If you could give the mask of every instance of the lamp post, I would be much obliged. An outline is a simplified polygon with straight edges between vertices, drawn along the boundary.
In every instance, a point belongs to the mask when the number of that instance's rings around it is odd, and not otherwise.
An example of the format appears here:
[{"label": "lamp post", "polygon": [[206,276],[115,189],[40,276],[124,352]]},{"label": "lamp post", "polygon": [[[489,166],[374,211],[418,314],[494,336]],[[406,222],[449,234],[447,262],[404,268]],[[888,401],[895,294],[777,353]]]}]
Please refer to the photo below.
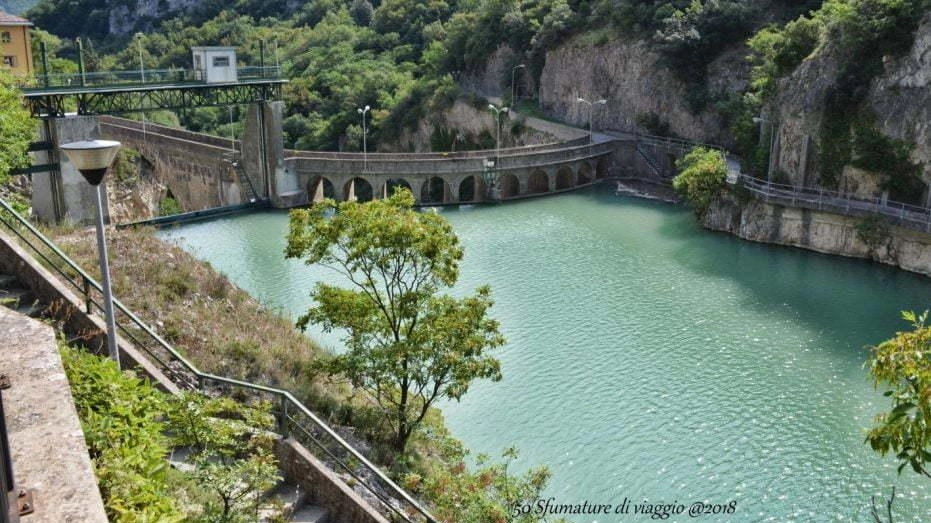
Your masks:
[{"label": "lamp post", "polygon": [[145,85],[145,75],[143,57],[143,53],[142,38],[145,36],[140,32],[135,35],[138,46],[139,59],[140,67],[140,71],[141,83]]},{"label": "lamp post", "polygon": [[773,163],[774,159],[773,154],[775,131],[774,124],[771,120],[761,117],[753,117],[752,120],[755,124],[760,124],[762,133],[762,125],[767,124],[770,129],[770,139],[767,170],[767,187],[769,188],[771,181]]},{"label": "lamp post", "polygon": [[500,148],[500,130],[501,132],[500,118],[501,114],[507,114],[509,110],[508,107],[499,108],[492,104],[489,104],[489,109],[495,113],[497,131],[496,138],[496,153],[495,157],[497,162],[499,156]]},{"label": "lamp post", "polygon": [[606,105],[607,101],[605,99],[601,99],[593,102],[590,102],[580,97],[577,99],[577,103],[583,103],[589,106],[589,130],[590,144],[593,143],[593,111],[594,105]]},{"label": "lamp post", "polygon": [[512,80],[511,85],[512,91],[511,104],[512,106],[516,104],[515,78],[516,71],[519,69],[522,69],[526,67],[525,64],[520,64],[512,68]]},{"label": "lamp post", "polygon": [[367,105],[363,108],[357,108],[357,112],[361,115],[362,120],[363,140],[363,151],[364,165],[363,172],[367,172],[367,132],[366,115],[371,109],[369,105]]},{"label": "lamp post", "polygon": [[105,195],[105,185],[101,183],[107,171],[111,165],[121,145],[119,141],[93,140],[69,143],[60,146],[61,149],[91,186],[96,188],[97,200],[96,230],[102,280],[102,288],[107,328],[107,340],[109,356],[120,366],[119,352],[116,340],[116,332],[111,285],[104,229],[103,206],[103,199]]}]

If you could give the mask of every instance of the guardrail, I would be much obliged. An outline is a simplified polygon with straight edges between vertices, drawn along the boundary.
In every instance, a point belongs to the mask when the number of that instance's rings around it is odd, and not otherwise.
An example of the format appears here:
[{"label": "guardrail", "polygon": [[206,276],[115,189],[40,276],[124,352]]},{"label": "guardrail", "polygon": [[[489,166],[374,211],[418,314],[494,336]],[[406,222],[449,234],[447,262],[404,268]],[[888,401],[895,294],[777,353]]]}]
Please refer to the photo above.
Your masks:
[{"label": "guardrail", "polygon": [[782,203],[797,207],[802,207],[848,215],[859,216],[873,214],[884,216],[895,224],[912,229],[931,233],[931,208],[912,205],[900,202],[884,200],[880,198],[857,198],[835,191],[820,189],[799,188],[791,185],[777,184],[743,174],[739,178],[740,184],[752,193],[762,196],[764,201]]},{"label": "guardrail", "polygon": [[[54,88],[77,89],[88,88],[123,87],[186,84],[206,84],[202,71],[177,68],[166,69],[111,71],[57,74],[43,74],[35,75],[22,86],[24,92]],[[281,75],[280,67],[274,66],[258,67],[257,66],[237,67],[238,81],[266,79],[278,79]]]},{"label": "guardrail", "polygon": [[[382,504],[381,511],[388,515],[392,514],[408,523],[423,521],[437,523],[436,519],[416,500],[392,481],[387,475],[349,444],[331,427],[311,411],[289,391],[202,372],[118,300],[114,298],[117,331],[149,357],[158,368],[181,389],[198,390],[207,393],[222,393],[252,400],[268,401],[273,405],[279,433],[285,437],[292,436],[323,461],[347,474]],[[12,209],[6,201],[0,198],[0,222],[18,238],[24,246],[37,255],[49,269],[55,272],[83,298],[86,312],[103,314],[100,284],[90,276],[31,224]]]}]

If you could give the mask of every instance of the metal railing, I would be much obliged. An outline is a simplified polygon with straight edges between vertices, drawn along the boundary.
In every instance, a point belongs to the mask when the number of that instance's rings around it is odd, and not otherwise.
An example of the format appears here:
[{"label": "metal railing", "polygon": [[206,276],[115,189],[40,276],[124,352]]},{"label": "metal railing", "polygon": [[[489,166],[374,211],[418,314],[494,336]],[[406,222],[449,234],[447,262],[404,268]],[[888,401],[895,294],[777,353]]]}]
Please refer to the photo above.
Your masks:
[{"label": "metal railing", "polygon": [[[206,84],[202,71],[189,69],[171,68],[163,69],[115,71],[56,74],[38,74],[30,79],[22,86],[24,92],[54,88],[61,89],[70,89],[167,85],[186,84]],[[245,81],[265,79],[279,79],[281,74],[280,67],[274,66],[259,67],[255,66],[237,67],[237,81]]]},{"label": "metal railing", "polygon": [[[436,519],[415,499],[391,480],[386,474],[342,438],[333,428],[312,412],[289,391],[202,372],[116,298],[114,301],[117,330],[141,351],[180,389],[226,394],[240,400],[267,401],[273,404],[279,432],[284,437],[292,436],[324,462],[348,475],[380,503],[382,512],[410,523],[421,521],[436,523]],[[6,201],[0,198],[0,222],[18,238],[24,246],[37,255],[46,267],[53,271],[82,296],[87,313],[97,312],[103,314],[100,284],[90,276],[31,224],[12,209]]]},{"label": "metal railing", "polygon": [[762,196],[765,201],[785,204],[796,207],[801,207],[847,215],[858,216],[873,214],[884,216],[897,225],[925,232],[931,232],[931,208],[876,198],[865,198],[855,197],[835,191],[822,189],[801,188],[790,185],[773,183],[743,174],[739,177],[740,184],[752,193]]}]

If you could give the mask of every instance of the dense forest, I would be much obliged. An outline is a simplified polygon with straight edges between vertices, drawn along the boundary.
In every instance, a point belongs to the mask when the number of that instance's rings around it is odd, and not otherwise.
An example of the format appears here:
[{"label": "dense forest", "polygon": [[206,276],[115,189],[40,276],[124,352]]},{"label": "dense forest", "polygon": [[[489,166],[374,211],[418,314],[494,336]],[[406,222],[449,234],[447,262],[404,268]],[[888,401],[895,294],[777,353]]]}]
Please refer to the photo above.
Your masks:
[{"label": "dense forest", "polygon": [[[696,112],[710,107],[727,118],[731,145],[759,171],[766,167],[768,149],[760,147],[760,128],[752,119],[773,99],[780,79],[788,75],[806,58],[829,49],[845,64],[824,110],[827,116],[819,140],[824,157],[820,179],[825,186],[835,185],[842,166],[852,163],[890,174],[886,184],[901,196],[920,191],[917,166],[908,161],[908,145],[883,138],[860,107],[871,79],[882,71],[882,57],[907,51],[918,23],[930,6],[927,0],[414,0],[316,0],[304,3],[291,0],[180,1],[132,0],[42,0],[27,13],[59,57],[74,56],[73,38],[82,37],[89,70],[148,68],[187,67],[191,45],[230,45],[238,47],[242,64],[257,64],[260,39],[267,41],[268,60],[280,63],[290,82],[286,90],[287,114],[285,129],[287,145],[300,148],[352,150],[360,140],[362,130],[355,108],[372,105],[371,146],[395,141],[401,132],[461,97],[460,76],[483,68],[488,57],[503,44],[514,50],[515,63],[526,63],[535,81],[539,80],[548,52],[574,37],[598,43],[620,40],[644,40],[662,56],[662,64],[687,85],[688,105]],[[743,45],[753,66],[751,82],[742,96],[720,101],[706,95],[707,65],[725,50]],[[179,121],[189,128],[227,134],[231,116],[224,109],[199,109],[188,114],[155,116],[168,123]],[[62,60],[52,66],[69,67]],[[511,80],[500,78],[502,88]]]}]

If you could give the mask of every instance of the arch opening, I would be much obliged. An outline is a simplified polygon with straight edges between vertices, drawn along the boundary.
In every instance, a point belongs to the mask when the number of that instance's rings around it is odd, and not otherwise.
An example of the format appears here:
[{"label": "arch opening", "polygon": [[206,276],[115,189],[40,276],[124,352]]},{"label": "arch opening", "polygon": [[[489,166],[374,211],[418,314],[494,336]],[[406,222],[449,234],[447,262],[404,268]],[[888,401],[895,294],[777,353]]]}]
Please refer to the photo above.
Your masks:
[{"label": "arch opening", "polygon": [[595,179],[601,179],[606,177],[608,173],[608,162],[607,158],[602,157],[597,161],[595,169]]},{"label": "arch opening", "polygon": [[309,200],[313,203],[317,203],[326,198],[335,199],[335,188],[332,182],[327,178],[320,176],[315,176],[308,184],[308,188]]},{"label": "arch opening", "polygon": [[465,203],[472,202],[479,202],[484,200],[485,194],[485,185],[484,181],[481,177],[472,175],[465,178],[459,185],[459,202]]},{"label": "arch opening", "polygon": [[442,178],[434,176],[429,179],[423,186],[421,193],[421,201],[426,204],[433,203],[446,203],[447,188],[447,184]]},{"label": "arch opening", "polygon": [[519,180],[514,174],[500,174],[497,179],[499,199],[509,199],[519,195]]},{"label": "arch opening", "polygon": [[344,192],[347,201],[354,199],[355,201],[362,202],[372,201],[373,197],[373,187],[368,181],[360,177],[356,177],[345,183]]},{"label": "arch opening", "polygon": [[528,179],[528,194],[539,194],[549,192],[549,177],[543,170],[538,170],[531,173]]},{"label": "arch opening", "polygon": [[556,190],[563,190],[571,188],[573,185],[573,174],[571,169],[567,167],[563,166],[557,171],[556,178]]},{"label": "arch opening", "polygon": [[405,180],[398,178],[394,179],[390,179],[386,182],[385,187],[385,195],[389,197],[392,196],[397,189],[406,189],[412,193],[413,193],[412,185]]},{"label": "arch opening", "polygon": [[577,180],[576,185],[583,185],[592,183],[592,168],[587,162],[583,162],[580,166],[578,170],[578,176]]}]

